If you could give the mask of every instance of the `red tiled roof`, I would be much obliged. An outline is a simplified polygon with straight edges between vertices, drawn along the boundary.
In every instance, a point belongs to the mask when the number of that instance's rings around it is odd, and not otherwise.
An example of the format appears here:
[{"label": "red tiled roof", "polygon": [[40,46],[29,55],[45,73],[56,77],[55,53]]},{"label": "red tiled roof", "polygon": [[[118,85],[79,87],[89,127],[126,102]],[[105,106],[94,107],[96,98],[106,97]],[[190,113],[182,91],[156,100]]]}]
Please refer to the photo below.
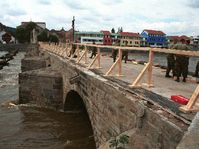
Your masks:
[{"label": "red tiled roof", "polygon": [[110,35],[110,32],[108,31],[102,30],[101,32],[105,35]]},{"label": "red tiled roof", "polygon": [[158,35],[166,35],[164,32],[155,30],[151,30],[145,29],[144,31],[148,32],[149,34]]},{"label": "red tiled roof", "polygon": [[181,36],[180,37],[180,38],[186,40],[190,40],[190,38],[184,35],[183,35]]},{"label": "red tiled roof", "polygon": [[135,37],[140,37],[139,33],[125,32],[120,32],[121,37],[122,36]]},{"label": "red tiled roof", "polygon": [[184,35],[180,36],[170,36],[169,38],[172,40],[190,40],[190,38]]}]

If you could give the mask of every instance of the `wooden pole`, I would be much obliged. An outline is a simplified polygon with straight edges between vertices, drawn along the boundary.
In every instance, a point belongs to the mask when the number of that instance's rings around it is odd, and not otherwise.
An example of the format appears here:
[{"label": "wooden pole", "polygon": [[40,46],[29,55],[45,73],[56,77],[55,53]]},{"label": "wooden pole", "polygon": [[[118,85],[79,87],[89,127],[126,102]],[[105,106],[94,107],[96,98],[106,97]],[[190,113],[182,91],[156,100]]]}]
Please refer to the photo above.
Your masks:
[{"label": "wooden pole", "polygon": [[77,45],[77,61],[79,61],[80,57],[80,52],[79,45]]},{"label": "wooden pole", "polygon": [[118,76],[121,76],[122,74],[122,49],[119,49],[119,55],[118,68]]},{"label": "wooden pole", "polygon": [[98,51],[96,56],[94,58],[91,63],[88,67],[88,69],[92,69],[91,68],[96,61],[97,60],[98,61],[97,66],[98,67],[94,67],[98,69],[100,68],[100,48],[98,46],[97,51]]},{"label": "wooden pole", "polygon": [[149,61],[148,74],[148,87],[152,87],[153,86],[152,81],[152,73],[153,65],[154,51],[153,53],[152,49],[150,49],[149,54]]},{"label": "wooden pole", "polygon": [[[199,109],[198,104],[197,106],[196,104],[196,102],[199,96],[199,84],[193,93],[187,105],[185,106],[181,106],[179,109],[184,112],[187,113],[188,112],[195,111],[199,111]],[[196,105],[196,107],[194,109],[194,104],[195,106]]]},{"label": "wooden pole", "polygon": [[132,85],[129,86],[132,87],[137,87],[138,85],[138,84],[143,77],[146,71],[149,67],[150,63],[147,63],[146,65],[136,79],[132,84]]},{"label": "wooden pole", "polygon": [[88,62],[88,50],[86,45],[85,47],[85,64],[89,63]]},{"label": "wooden pole", "polygon": [[77,62],[78,64],[80,62],[85,55],[86,53],[86,51],[84,51],[82,55]]},{"label": "wooden pole", "polygon": [[100,52],[100,48],[98,47],[97,49],[98,53],[97,51],[98,55],[98,59],[97,68],[98,69],[102,68],[99,66],[101,66],[100,62],[101,56]]}]

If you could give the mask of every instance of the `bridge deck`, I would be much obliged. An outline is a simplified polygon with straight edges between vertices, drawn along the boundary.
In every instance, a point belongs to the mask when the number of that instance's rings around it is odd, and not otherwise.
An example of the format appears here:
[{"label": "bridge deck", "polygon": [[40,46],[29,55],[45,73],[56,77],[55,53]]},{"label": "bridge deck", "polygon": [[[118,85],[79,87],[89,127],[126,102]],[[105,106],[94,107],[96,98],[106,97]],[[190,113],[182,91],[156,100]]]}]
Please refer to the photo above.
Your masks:
[{"label": "bridge deck", "polygon": [[[164,78],[166,69],[162,69],[158,67],[153,67],[153,81],[154,87],[150,88],[149,88],[143,84],[142,87],[148,90],[158,94],[167,98],[170,98],[172,94],[173,95],[181,95],[187,98],[190,98],[193,92],[197,86],[197,84],[192,81],[191,76],[188,76],[187,82],[177,82],[175,81],[171,78]],[[142,70],[144,67],[144,65],[139,64],[135,64],[132,62],[128,61],[127,63],[122,62],[122,77],[119,77],[115,76],[115,78],[119,79],[128,83],[131,84],[136,78]],[[101,67],[103,67],[99,70],[104,74],[106,73],[113,63],[112,57],[111,59],[110,56],[102,56],[101,61]],[[117,74],[117,67],[113,72],[112,74]],[[92,60],[93,59],[89,59],[89,64]],[[146,78],[146,80],[145,83],[147,80]]]},{"label": "bridge deck", "polygon": [[[179,111],[179,108],[180,104],[176,103],[171,100],[170,101],[171,95],[181,95],[189,99],[198,85],[194,81],[193,83],[193,78],[190,76],[188,76],[187,82],[177,82],[175,81],[171,78],[165,78],[165,69],[162,69],[158,67],[153,67],[153,81],[154,87],[150,88],[142,84],[142,88],[146,89],[148,92],[139,89],[135,89],[140,93],[140,95],[145,97],[149,99],[149,101],[155,102],[162,106],[163,108],[173,112],[178,115],[180,119],[184,120],[188,123],[192,121],[192,120],[195,115],[195,113],[184,114],[183,112]],[[137,77],[144,67],[144,65],[139,64],[135,64],[132,62],[128,61],[127,63],[122,62],[122,75],[124,76],[118,77],[119,76],[106,77],[117,83],[119,83],[123,82],[123,87],[124,87],[129,91],[131,92],[131,88],[127,85],[133,84],[132,83]],[[105,52],[101,58],[101,66],[102,68],[97,70],[93,70],[103,75],[106,73],[113,63],[113,59],[106,53]],[[113,74],[117,74],[118,72],[117,68],[111,73]],[[85,64],[82,60],[81,65],[88,66],[88,64]],[[92,59],[88,59],[88,63],[91,63]],[[146,80],[143,81],[147,83],[147,77],[146,75]]]}]

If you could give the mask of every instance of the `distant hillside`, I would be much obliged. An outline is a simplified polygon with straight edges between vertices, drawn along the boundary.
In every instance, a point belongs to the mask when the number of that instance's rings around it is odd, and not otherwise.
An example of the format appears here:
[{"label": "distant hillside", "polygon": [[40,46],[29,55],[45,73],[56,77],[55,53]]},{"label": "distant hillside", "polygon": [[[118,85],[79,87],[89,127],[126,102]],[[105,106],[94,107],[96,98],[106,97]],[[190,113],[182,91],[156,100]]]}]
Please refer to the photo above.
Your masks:
[{"label": "distant hillside", "polygon": [[15,36],[16,28],[11,27],[4,25],[0,22],[0,31],[3,30],[4,30],[9,33],[13,36]]}]

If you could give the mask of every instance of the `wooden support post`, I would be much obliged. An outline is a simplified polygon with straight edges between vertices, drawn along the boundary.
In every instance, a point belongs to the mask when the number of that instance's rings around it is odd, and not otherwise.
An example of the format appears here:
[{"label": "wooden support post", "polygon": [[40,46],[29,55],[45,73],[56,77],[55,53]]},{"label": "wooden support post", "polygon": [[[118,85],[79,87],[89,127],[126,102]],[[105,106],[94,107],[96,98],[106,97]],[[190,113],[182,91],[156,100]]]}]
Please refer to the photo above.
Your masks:
[{"label": "wooden support post", "polygon": [[132,85],[129,86],[132,87],[138,87],[140,86],[139,83],[144,76],[144,75],[148,69],[148,74],[147,87],[153,87],[152,80],[152,75],[153,63],[154,51],[153,53],[152,49],[150,49],[149,54],[149,59],[147,64],[143,69],[136,79],[132,84]]},{"label": "wooden support post", "polygon": [[77,45],[77,61],[79,61],[80,57],[80,52],[79,45]]},{"label": "wooden support post", "polygon": [[146,71],[149,67],[150,63],[147,63],[146,65],[136,79],[132,84],[132,85],[129,86],[131,87],[135,87],[140,86],[138,84],[143,77]]},{"label": "wooden support post", "polygon": [[199,106],[196,102],[199,96],[199,84],[193,93],[187,105],[183,106],[182,105],[179,109],[183,112],[187,113],[188,112],[199,111]]},{"label": "wooden support post", "polygon": [[86,45],[85,47],[85,64],[89,63],[88,62],[88,50]]},{"label": "wooden support post", "polygon": [[95,57],[92,61],[90,65],[89,64],[88,69],[92,69],[91,68],[96,61],[97,60],[98,60],[97,67],[94,67],[98,69],[100,68],[100,48],[98,46],[97,51],[98,51],[96,56]]},{"label": "wooden support post", "polygon": [[149,54],[149,61],[148,74],[148,80],[147,84],[148,82],[148,87],[153,87],[152,78],[153,62],[154,54],[155,53],[151,50],[153,49],[150,49]]},{"label": "wooden support post", "polygon": [[119,49],[119,56],[116,61],[107,72],[105,75],[106,76],[110,76],[110,75],[115,67],[118,65],[118,74],[115,76],[122,76],[122,49]]},{"label": "wooden support post", "polygon": [[84,51],[82,55],[77,62],[78,64],[80,62],[85,55],[86,53],[86,51]]},{"label": "wooden support post", "polygon": [[97,67],[95,68],[100,69],[101,68],[101,64],[100,63],[101,57],[100,48],[98,47],[97,49],[98,53],[97,51],[98,55],[98,60]]},{"label": "wooden support post", "polygon": [[119,49],[119,56],[118,69],[118,76],[122,76],[122,49]]}]

